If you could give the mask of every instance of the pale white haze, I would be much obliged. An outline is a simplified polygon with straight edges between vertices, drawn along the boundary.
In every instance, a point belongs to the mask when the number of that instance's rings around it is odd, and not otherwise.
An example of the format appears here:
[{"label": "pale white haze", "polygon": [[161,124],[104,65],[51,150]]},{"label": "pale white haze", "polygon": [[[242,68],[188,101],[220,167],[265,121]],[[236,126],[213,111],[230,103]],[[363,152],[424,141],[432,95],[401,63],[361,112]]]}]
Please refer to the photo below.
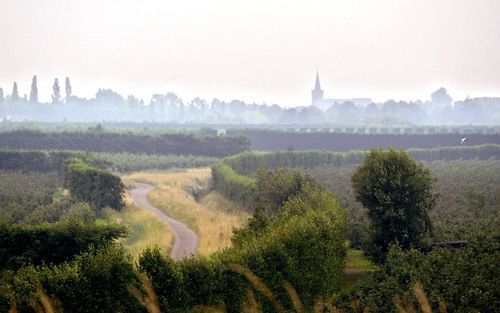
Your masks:
[{"label": "pale white haze", "polygon": [[32,76],[37,74],[40,100],[49,101],[54,78],[71,77],[74,93],[83,97],[92,97],[98,88],[111,88],[124,95],[133,94],[148,101],[153,93],[174,92],[186,100],[199,96],[208,100],[216,97],[223,100],[240,99],[247,102],[274,103],[287,106],[308,105],[317,68],[327,97],[370,97],[378,101],[389,99],[428,99],[431,92],[444,85],[455,100],[468,96],[500,96],[500,0],[465,1],[461,0],[299,1],[195,1],[11,0],[0,0],[0,87],[10,93],[13,80],[18,82],[20,95],[28,94]]}]

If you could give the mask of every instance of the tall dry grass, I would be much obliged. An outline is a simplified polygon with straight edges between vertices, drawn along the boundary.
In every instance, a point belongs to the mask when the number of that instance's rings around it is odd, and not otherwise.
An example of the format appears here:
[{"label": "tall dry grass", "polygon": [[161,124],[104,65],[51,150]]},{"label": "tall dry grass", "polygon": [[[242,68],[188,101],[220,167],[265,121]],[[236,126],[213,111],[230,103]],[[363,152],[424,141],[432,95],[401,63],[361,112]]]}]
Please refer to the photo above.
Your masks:
[{"label": "tall dry grass", "polygon": [[146,307],[147,311],[150,313],[161,313],[160,309],[159,300],[152,283],[147,277],[147,276],[143,274],[139,274],[138,276],[143,286],[145,293],[144,293],[134,286],[130,285],[128,286],[128,290],[130,294],[138,300],[142,305]]},{"label": "tall dry grass", "polygon": [[[413,294],[418,302],[419,306],[418,308],[413,305],[410,299],[403,299],[397,295],[394,299],[394,304],[398,313],[414,313],[418,312],[427,313],[432,313],[432,309],[427,296],[422,286],[419,282],[413,284],[411,289]],[[447,307],[444,301],[442,299],[439,301],[438,312],[441,313],[447,313]]]},{"label": "tall dry grass", "polygon": [[207,256],[230,245],[233,228],[243,227],[250,215],[237,207],[239,206],[216,192],[209,192],[211,176],[211,169],[190,169],[183,172],[135,173],[122,178],[129,184],[136,182],[143,182],[159,187],[149,193],[148,198],[151,203],[168,215],[184,223],[199,235],[199,254]]},{"label": "tall dry grass", "polygon": [[[46,294],[42,286],[38,283],[36,293],[29,303],[35,313],[58,313],[63,311],[57,308],[54,303]],[[8,313],[18,313],[17,307],[15,301],[13,301],[10,306]]]},{"label": "tall dry grass", "polygon": [[[247,279],[252,287],[247,289],[245,302],[243,301],[242,313],[263,313],[262,306],[257,300],[254,290],[259,293],[271,303],[277,313],[288,313],[288,312],[269,287],[255,274],[248,268],[238,264],[232,264],[229,269],[241,275]],[[139,273],[138,276],[139,280],[142,284],[142,288],[140,289],[132,285],[127,286],[128,292],[135,298],[147,309],[148,313],[161,313],[159,299],[151,281],[146,275]],[[412,286],[411,290],[416,299],[419,306],[415,308],[409,299],[402,300],[399,296],[394,298],[394,305],[398,313],[433,313],[427,296],[421,284],[417,282]],[[63,313],[62,309],[56,308],[53,301],[46,295],[42,287],[39,284],[35,297],[31,300],[30,304],[36,313]],[[283,287],[290,298],[293,308],[291,312],[300,313],[307,313],[296,290],[289,282],[285,281]],[[325,302],[323,298],[318,297],[314,302],[311,313],[322,313],[326,312],[337,313],[344,313],[344,311],[336,307],[329,307]],[[223,302],[216,306],[196,306],[192,308],[191,312],[208,313],[227,313],[227,310]],[[353,299],[351,303],[353,312],[358,313],[370,313],[369,307],[361,307],[359,299]],[[443,300],[439,301],[438,313],[447,313],[446,305]],[[15,302],[10,305],[8,313],[18,313]],[[480,313],[478,310],[474,310],[470,313]]]}]

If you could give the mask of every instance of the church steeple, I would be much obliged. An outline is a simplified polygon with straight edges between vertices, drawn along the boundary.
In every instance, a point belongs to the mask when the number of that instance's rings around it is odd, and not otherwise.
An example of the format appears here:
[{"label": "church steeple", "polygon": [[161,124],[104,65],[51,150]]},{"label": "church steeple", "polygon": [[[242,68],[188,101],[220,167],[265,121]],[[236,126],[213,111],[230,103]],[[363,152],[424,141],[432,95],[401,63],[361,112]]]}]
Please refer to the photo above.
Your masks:
[{"label": "church steeple", "polygon": [[314,106],[318,104],[323,101],[323,91],[321,88],[320,84],[319,73],[317,72],[316,76],[315,85],[314,89],[311,91],[312,97],[312,105]]},{"label": "church steeple", "polygon": [[320,82],[319,77],[319,73],[317,72],[315,84],[315,86],[314,90],[319,91],[321,90]]}]

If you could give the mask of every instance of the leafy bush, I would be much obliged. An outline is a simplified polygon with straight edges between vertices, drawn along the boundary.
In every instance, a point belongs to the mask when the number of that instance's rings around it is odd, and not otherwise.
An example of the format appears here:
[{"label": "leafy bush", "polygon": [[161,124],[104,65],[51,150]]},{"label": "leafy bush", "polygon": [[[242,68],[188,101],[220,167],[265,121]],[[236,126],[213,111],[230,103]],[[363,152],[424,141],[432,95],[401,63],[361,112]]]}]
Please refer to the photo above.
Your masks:
[{"label": "leafy bush", "polygon": [[[470,312],[476,310],[480,312],[496,312],[500,304],[500,286],[497,281],[500,276],[500,235],[496,226],[490,233],[479,234],[476,238],[470,242],[468,248],[455,250],[435,249],[427,253],[412,249],[406,252],[396,247],[389,251],[386,263],[381,267],[379,271],[369,276],[365,283],[354,293],[364,305],[368,306],[370,312],[395,312],[393,305],[394,296],[399,295],[417,281],[421,282],[429,297],[433,310],[437,310],[440,299],[445,302],[449,312]],[[404,292],[403,299],[409,299],[409,294]]]},{"label": "leafy bush", "polygon": [[218,162],[212,166],[212,171],[213,187],[227,197],[232,200],[245,203],[249,206],[253,201],[254,192],[256,187],[254,180],[250,178],[236,174],[229,166],[221,162]]},{"label": "leafy bush", "polygon": [[98,168],[92,167],[80,160],[76,159],[72,159],[67,161],[65,177],[65,185],[76,199],[90,203],[96,210],[109,206],[120,211],[124,205],[123,199],[124,189],[124,185],[119,177]]},{"label": "leafy bush", "polygon": [[125,312],[136,313],[145,311],[129,293],[127,289],[129,285],[137,283],[136,276],[132,259],[126,255],[124,249],[115,245],[106,245],[99,249],[92,248],[78,256],[71,262],[55,266],[28,267],[20,269],[16,272],[4,272],[0,281],[0,308],[5,307],[10,303],[15,302],[18,312],[33,312],[32,300],[36,298],[37,286],[43,286],[48,297],[54,300],[56,306],[63,312],[82,313],[105,312]]},{"label": "leafy bush", "polygon": [[127,234],[125,228],[121,226],[106,225],[84,224],[71,222],[69,223],[60,223],[52,225],[45,224],[33,226],[25,225],[17,226],[5,224],[0,224],[0,269],[16,269],[24,265],[35,265],[56,263],[61,263],[70,260],[76,255],[88,249],[89,245],[99,247]]}]

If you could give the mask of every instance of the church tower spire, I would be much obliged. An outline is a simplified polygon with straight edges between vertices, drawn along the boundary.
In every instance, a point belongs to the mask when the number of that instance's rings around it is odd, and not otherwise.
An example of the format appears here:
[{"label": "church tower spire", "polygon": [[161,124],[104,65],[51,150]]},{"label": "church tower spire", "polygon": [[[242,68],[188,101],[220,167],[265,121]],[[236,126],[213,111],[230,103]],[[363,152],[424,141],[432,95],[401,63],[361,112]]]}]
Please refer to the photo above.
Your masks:
[{"label": "church tower spire", "polygon": [[321,88],[320,84],[319,73],[317,72],[316,76],[315,85],[314,89],[311,91],[312,97],[312,104],[313,106],[317,106],[323,99],[323,91]]},{"label": "church tower spire", "polygon": [[319,78],[319,74],[317,71],[315,85],[315,89],[313,90],[321,90],[320,82]]}]

